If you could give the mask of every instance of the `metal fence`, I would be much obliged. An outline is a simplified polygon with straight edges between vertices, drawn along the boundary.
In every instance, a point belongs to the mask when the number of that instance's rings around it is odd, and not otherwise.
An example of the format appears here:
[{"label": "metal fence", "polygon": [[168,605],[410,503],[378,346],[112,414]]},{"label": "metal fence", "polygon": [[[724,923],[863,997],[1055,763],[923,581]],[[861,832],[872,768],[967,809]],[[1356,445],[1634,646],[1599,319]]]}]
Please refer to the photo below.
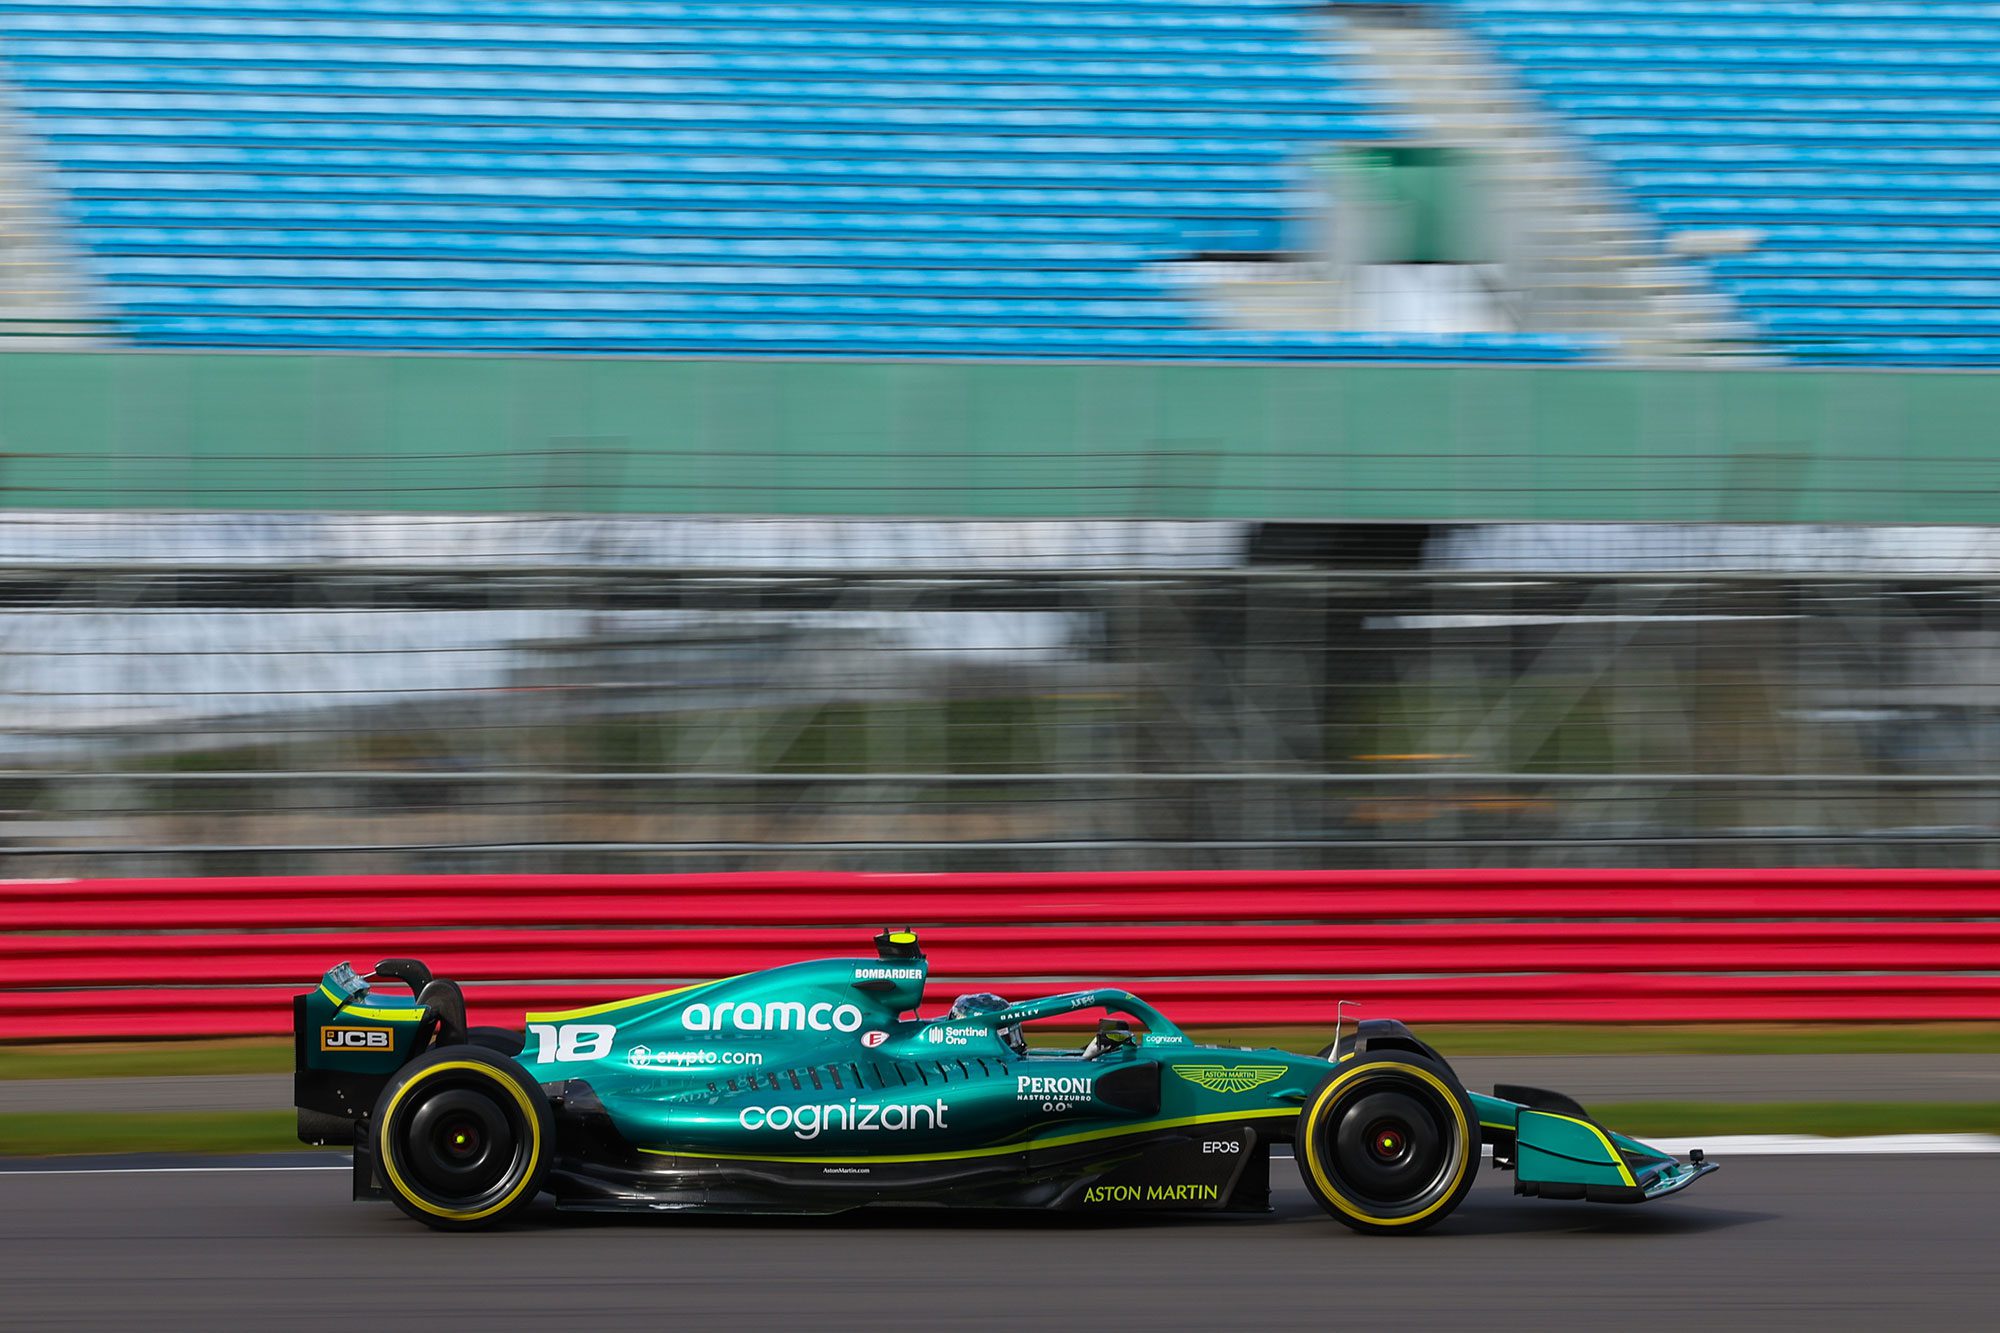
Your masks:
[{"label": "metal fence", "polygon": [[1593,572],[1496,564],[1511,548],[1438,538],[1420,568],[1385,572],[1257,562],[1247,529],[1211,524],[786,529],[784,525],[601,529],[515,523],[494,534],[399,519],[333,550],[331,529],[264,520],[225,540],[207,519],[101,515],[56,541],[9,526],[0,558],[0,857],[7,876],[317,872],[827,868],[907,870],[1498,865],[2000,865],[2000,574],[1896,576],[1880,570],[1706,573],[1639,567]]}]

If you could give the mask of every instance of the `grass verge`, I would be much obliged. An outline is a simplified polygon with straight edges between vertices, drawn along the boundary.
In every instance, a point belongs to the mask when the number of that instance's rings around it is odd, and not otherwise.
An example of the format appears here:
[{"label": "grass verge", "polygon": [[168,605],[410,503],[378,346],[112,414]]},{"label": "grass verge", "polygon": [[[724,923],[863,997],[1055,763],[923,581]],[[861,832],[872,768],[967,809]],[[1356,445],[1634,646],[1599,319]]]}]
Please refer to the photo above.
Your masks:
[{"label": "grass verge", "polygon": [[292,1066],[292,1042],[288,1039],[250,1039],[89,1043],[0,1046],[0,1080],[290,1073]]},{"label": "grass verge", "polygon": [[[1915,1104],[1843,1102],[1724,1104],[1648,1101],[1594,1105],[1591,1112],[1603,1124],[1638,1137],[1776,1133],[1809,1134],[1839,1137],[1896,1133],[2000,1133],[2000,1103],[1933,1103]],[[303,1150],[295,1135],[295,1118],[289,1110],[205,1113],[0,1113],[0,1156],[31,1157],[139,1153],[232,1154]]]},{"label": "grass verge", "polygon": [[0,1156],[46,1156],[141,1153],[224,1154],[305,1150],[296,1136],[296,1113],[285,1111],[114,1113],[0,1113]]}]

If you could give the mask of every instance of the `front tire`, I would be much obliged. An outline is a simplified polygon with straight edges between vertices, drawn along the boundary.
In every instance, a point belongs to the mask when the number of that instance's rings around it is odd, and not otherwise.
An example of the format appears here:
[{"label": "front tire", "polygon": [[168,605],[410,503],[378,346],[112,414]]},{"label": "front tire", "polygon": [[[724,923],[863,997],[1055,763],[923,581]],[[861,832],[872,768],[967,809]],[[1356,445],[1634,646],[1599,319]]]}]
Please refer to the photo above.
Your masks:
[{"label": "front tire", "polygon": [[553,1115],[541,1089],[514,1060],[489,1049],[464,1044],[435,1049],[402,1068],[382,1091],[371,1119],[371,1138],[376,1164],[394,1201],[406,1214],[436,1229],[467,1230],[493,1226],[518,1213],[534,1199],[547,1172],[553,1149]]},{"label": "front tire", "polygon": [[1391,1051],[1345,1061],[1317,1087],[1302,1110],[1295,1150],[1306,1188],[1331,1216],[1354,1230],[1369,1233],[1413,1232],[1429,1227],[1450,1213],[1468,1192],[1477,1173],[1482,1148],[1477,1118],[1467,1094],[1447,1066],[1413,1053]]}]

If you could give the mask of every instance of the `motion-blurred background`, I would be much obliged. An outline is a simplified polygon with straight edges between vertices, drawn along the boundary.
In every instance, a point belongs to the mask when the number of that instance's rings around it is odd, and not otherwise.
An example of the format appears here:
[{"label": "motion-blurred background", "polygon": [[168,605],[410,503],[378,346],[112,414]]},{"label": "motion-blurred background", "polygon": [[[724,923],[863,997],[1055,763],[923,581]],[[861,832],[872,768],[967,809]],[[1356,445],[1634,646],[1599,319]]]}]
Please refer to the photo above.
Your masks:
[{"label": "motion-blurred background", "polygon": [[[2000,5],[1919,0],[1451,0],[1403,5],[1247,0],[340,0],[0,2],[0,871],[16,879],[547,872],[2000,868],[2000,449],[2000,49]],[[1932,922],[1960,951],[1898,954],[1894,971],[1955,976],[1960,997],[1903,1007],[1836,987],[1812,1013],[1983,1019],[1996,1013],[1987,937]],[[100,929],[122,900],[14,886],[14,935]],[[25,987],[171,981],[121,954],[92,974],[41,936],[14,952]],[[17,992],[3,1036],[122,1035]],[[1872,970],[1853,940],[1791,970]],[[1784,973],[1769,951],[1703,966]]]},{"label": "motion-blurred background", "polygon": [[0,4],[0,331],[0,669],[0,860],[13,876],[488,870],[1596,865],[1994,865],[2000,677],[1994,380],[1974,369],[2000,355],[2000,7],[1924,0],[1509,0],[1313,5],[1290,0],[965,0],[949,5],[588,0],[83,0]]}]

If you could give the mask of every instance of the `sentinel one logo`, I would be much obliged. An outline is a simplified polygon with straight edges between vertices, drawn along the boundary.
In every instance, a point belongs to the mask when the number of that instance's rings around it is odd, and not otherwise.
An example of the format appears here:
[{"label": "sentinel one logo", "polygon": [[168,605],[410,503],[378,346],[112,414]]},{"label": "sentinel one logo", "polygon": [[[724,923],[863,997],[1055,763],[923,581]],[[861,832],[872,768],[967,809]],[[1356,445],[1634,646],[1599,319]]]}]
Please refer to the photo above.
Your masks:
[{"label": "sentinel one logo", "polygon": [[387,1029],[340,1026],[332,1026],[321,1028],[320,1051],[387,1050],[392,1046],[391,1033]]},{"label": "sentinel one logo", "polygon": [[820,1002],[809,1006],[799,1002],[724,1002],[712,1006],[702,1001],[688,1005],[681,1015],[683,1025],[691,1031],[718,1031],[727,1028],[743,1032],[800,1030],[854,1032],[861,1028],[864,1016],[855,1005]]},{"label": "sentinel one logo", "polygon": [[846,1103],[772,1107],[750,1106],[739,1112],[739,1125],[746,1130],[790,1130],[797,1139],[811,1140],[827,1129],[864,1132],[945,1128],[945,1114],[949,1105],[942,1100],[909,1106],[866,1103],[851,1100]]}]

